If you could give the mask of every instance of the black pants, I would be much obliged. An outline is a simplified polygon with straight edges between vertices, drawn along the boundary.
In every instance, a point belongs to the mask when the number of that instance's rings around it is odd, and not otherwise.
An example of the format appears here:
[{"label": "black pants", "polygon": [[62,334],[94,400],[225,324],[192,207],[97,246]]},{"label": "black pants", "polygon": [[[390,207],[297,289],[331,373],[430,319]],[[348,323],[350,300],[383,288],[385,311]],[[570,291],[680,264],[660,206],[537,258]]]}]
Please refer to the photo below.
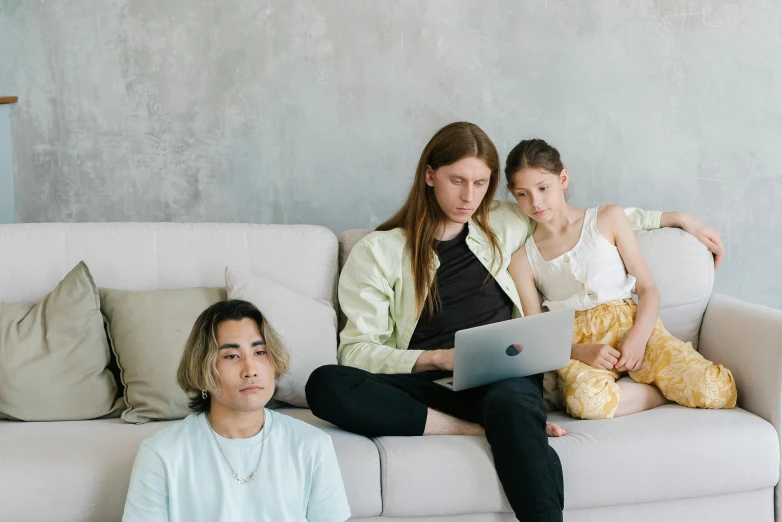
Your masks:
[{"label": "black pants", "polygon": [[525,522],[561,522],[564,501],[562,468],[558,455],[549,445],[545,432],[546,410],[542,396],[542,375],[510,379],[486,386],[458,392],[443,388],[431,381],[450,375],[446,372],[390,375],[374,374],[353,367],[329,365],[317,369],[311,376],[306,386],[307,401],[315,415],[342,428],[368,437],[385,436],[419,436],[423,434],[429,408],[481,425],[484,429],[494,457],[495,466],[506,495],[517,518]]}]

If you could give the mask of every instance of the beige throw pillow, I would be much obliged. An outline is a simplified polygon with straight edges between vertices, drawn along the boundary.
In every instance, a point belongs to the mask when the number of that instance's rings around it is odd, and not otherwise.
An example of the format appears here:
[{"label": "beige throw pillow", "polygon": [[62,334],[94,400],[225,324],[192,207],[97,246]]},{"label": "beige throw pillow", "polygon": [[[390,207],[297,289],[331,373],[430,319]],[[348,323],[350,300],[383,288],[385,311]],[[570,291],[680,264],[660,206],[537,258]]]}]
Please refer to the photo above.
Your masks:
[{"label": "beige throw pillow", "polygon": [[210,305],[225,299],[227,293],[221,288],[199,288],[145,291],[131,291],[100,288],[101,306],[109,324],[110,338],[125,389],[125,401],[128,407],[122,414],[122,419],[131,423],[145,423],[151,420],[180,419],[190,414],[187,395],[177,385],[176,374],[184,346],[197,317]]},{"label": "beige throw pillow", "polygon": [[0,413],[0,418],[34,421],[80,420],[111,416],[121,408],[122,400],[116,400],[117,386],[111,373],[107,368],[110,354],[101,314],[98,290],[86,265],[81,261],[55,288],[38,303],[0,303]]},{"label": "beige throw pillow", "polygon": [[274,399],[294,406],[307,407],[305,388],[306,382],[313,371],[320,366],[337,363],[336,357],[337,323],[336,313],[330,302],[312,299],[301,295],[268,279],[252,274],[245,269],[229,267],[226,270],[226,287],[229,299],[239,299],[251,302],[257,307],[281,337],[291,357],[290,374],[278,381]]}]

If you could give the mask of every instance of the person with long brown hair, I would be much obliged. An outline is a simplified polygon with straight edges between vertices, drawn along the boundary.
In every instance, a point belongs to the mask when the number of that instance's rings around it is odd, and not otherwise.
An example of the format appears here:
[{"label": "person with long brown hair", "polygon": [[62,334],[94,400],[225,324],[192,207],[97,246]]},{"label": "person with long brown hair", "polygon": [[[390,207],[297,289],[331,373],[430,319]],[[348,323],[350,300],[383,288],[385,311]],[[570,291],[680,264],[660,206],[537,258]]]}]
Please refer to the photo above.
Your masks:
[{"label": "person with long brown hair", "polygon": [[[494,144],[477,125],[459,121],[441,128],[424,148],[407,201],[394,216],[356,244],[339,276],[339,303],[348,321],[341,333],[337,365],[324,366],[312,373],[306,387],[308,403],[316,416],[364,436],[485,435],[491,447],[498,476],[515,515],[525,521],[561,521],[564,502],[562,468],[556,452],[548,445],[547,436],[563,436],[564,430],[547,422],[542,393],[542,375],[511,379],[455,393],[432,382],[453,372],[455,332],[459,330],[506,320],[521,315],[520,299],[507,269],[511,256],[524,244],[531,230],[530,221],[514,202],[495,202],[493,198],[500,182],[500,160]],[[628,209],[627,216],[636,228],[659,228],[661,223],[678,224],[701,237],[708,228],[690,216]]]}]

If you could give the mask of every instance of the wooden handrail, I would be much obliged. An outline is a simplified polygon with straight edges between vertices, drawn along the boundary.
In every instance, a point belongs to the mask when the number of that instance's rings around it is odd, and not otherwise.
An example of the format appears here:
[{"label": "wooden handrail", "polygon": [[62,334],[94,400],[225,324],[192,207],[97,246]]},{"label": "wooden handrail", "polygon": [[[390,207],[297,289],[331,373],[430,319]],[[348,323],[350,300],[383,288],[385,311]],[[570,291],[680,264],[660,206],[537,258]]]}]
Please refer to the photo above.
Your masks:
[{"label": "wooden handrail", "polygon": [[10,104],[18,102],[18,97],[14,96],[10,96],[6,97],[0,97],[0,105],[6,104]]}]

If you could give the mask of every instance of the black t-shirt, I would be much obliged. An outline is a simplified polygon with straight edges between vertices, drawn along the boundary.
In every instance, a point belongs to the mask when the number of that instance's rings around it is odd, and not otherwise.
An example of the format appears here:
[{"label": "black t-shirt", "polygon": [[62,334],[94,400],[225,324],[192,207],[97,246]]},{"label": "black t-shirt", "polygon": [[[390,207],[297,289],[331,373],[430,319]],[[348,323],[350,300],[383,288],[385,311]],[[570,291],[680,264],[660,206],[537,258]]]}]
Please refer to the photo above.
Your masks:
[{"label": "black t-shirt", "polygon": [[409,344],[409,349],[428,350],[454,347],[455,333],[460,330],[507,320],[511,318],[513,303],[497,284],[495,280],[467,245],[468,226],[455,239],[439,242],[437,248],[440,265],[436,274],[437,285],[441,301],[440,313],[429,319],[429,309],[425,306]]}]

